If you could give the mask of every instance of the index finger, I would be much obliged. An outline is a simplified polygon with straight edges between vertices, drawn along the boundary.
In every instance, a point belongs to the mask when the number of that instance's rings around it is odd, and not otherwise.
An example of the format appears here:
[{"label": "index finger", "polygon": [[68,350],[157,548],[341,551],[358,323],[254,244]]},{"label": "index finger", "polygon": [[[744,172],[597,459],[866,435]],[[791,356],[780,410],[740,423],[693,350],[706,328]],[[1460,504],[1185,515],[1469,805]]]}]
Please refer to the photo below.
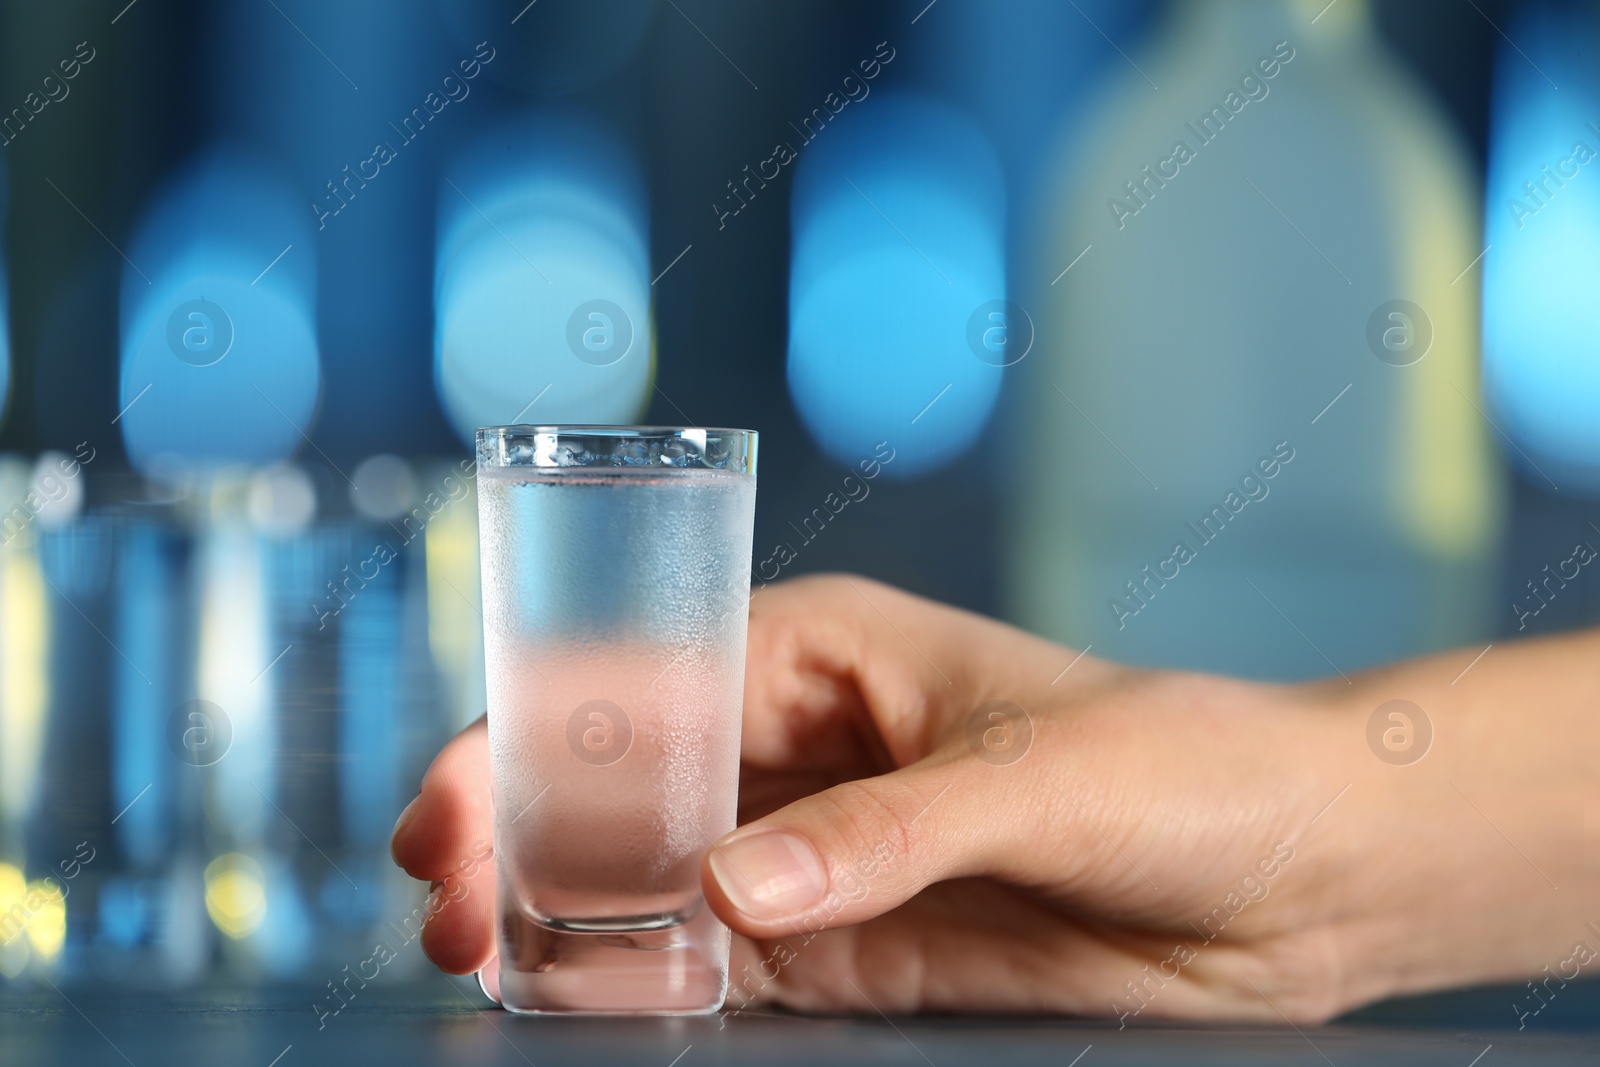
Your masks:
[{"label": "index finger", "polygon": [[[1001,698],[1035,706],[1104,681],[1115,667],[999,622],[925,599],[857,575],[817,575],[775,583],[751,598],[742,756],[750,766],[791,771],[829,770],[859,777],[915,762],[940,747],[983,702]],[[1056,687],[1067,666],[1074,666],[1071,678]]]},{"label": "index finger", "polygon": [[483,844],[492,840],[491,780],[486,718],[480,717],[445,745],[424,776],[419,795],[401,814],[391,838],[391,853],[397,865],[419,880],[441,880],[459,869]]}]

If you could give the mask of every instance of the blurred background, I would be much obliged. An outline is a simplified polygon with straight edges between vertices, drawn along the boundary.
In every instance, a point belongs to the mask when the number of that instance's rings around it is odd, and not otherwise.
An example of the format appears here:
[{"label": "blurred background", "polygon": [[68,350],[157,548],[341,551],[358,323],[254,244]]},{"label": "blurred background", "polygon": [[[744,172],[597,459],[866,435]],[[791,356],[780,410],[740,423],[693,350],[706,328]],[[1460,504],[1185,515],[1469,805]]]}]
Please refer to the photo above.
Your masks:
[{"label": "blurred background", "polygon": [[721,0],[149,0],[40,4],[0,0],[0,527],[0,982],[338,981],[387,938],[396,975],[427,967],[411,938],[422,893],[388,863],[387,833],[439,743],[484,710],[471,433],[511,422],[641,422],[757,428],[763,437],[753,582],[853,569],[1122,661],[1290,680],[1348,672],[1403,656],[1592,624],[1600,609],[1600,262],[1600,5],[1471,0],[777,2]]}]

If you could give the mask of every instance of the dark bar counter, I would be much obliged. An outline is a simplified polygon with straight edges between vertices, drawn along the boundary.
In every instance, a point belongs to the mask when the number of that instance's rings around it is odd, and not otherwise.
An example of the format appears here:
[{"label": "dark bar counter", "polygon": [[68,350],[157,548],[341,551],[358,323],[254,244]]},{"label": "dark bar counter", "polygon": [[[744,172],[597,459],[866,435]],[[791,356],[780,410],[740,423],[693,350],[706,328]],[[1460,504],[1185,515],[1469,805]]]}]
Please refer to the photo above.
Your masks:
[{"label": "dark bar counter", "polygon": [[1519,1032],[1509,990],[1486,990],[1380,1006],[1330,1026],[1310,1028],[1161,1025],[1054,1019],[810,1017],[750,1011],[720,1016],[672,1018],[526,1017],[484,1007],[475,989],[439,976],[393,989],[369,989],[336,1014],[325,1014],[327,990],[283,989],[167,994],[92,990],[13,992],[0,999],[0,1061],[20,1066],[216,1064],[243,1067],[305,1067],[352,1064],[558,1067],[577,1064],[706,1067],[713,1064],[808,1065],[898,1064],[949,1067],[1049,1064],[1058,1067],[1100,1067],[1111,1064],[1262,1065],[1405,1065],[1411,1067],[1486,1067],[1600,1063],[1600,983],[1576,983]]}]

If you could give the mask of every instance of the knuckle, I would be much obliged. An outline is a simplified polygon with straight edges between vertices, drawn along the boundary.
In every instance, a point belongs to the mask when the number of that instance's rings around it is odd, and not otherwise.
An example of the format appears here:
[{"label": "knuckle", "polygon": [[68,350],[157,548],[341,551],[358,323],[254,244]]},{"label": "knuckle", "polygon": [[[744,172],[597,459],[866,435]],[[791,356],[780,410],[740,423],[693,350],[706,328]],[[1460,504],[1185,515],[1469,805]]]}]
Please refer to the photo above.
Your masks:
[{"label": "knuckle", "polygon": [[870,858],[891,869],[901,868],[912,862],[919,839],[917,832],[893,788],[871,780],[843,783],[824,796],[840,815],[841,835],[854,854],[864,861]]}]

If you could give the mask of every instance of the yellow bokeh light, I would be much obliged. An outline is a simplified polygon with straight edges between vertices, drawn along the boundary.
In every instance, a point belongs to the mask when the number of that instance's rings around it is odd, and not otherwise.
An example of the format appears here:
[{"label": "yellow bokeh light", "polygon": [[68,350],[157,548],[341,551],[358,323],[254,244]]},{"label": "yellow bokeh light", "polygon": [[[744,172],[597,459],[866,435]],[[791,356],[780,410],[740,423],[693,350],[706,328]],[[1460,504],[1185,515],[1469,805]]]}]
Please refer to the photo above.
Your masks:
[{"label": "yellow bokeh light", "polygon": [[13,904],[22,900],[26,893],[26,882],[22,871],[17,867],[8,863],[0,863],[0,909],[7,909]]},{"label": "yellow bokeh light", "polygon": [[29,955],[27,938],[23,936],[26,929],[26,882],[22,871],[16,866],[0,862],[0,978],[13,979],[19,976],[26,967]]},{"label": "yellow bokeh light", "polygon": [[263,874],[259,865],[250,857],[237,853],[229,853],[215,859],[205,869],[205,901],[208,914],[219,930],[230,939],[241,939],[253,933],[263,922],[266,912],[266,899]]},{"label": "yellow bokeh light", "polygon": [[[482,621],[477,604],[480,584],[476,512],[469,497],[460,502],[448,504],[423,527],[429,644],[435,660],[450,681],[458,724],[462,727],[482,713]],[[409,537],[420,526],[419,521],[407,515],[404,528]],[[420,505],[418,509],[425,517],[429,511]]]},{"label": "yellow bokeh light", "polygon": [[26,904],[29,909],[27,924],[27,935],[30,944],[39,957],[46,961],[54,960],[60,952],[65,940],[67,925],[66,899],[60,885],[52,879],[39,879],[29,884]]},{"label": "yellow bokeh light", "polygon": [[35,797],[48,704],[49,613],[43,572],[36,557],[29,551],[11,548],[0,551],[0,812],[13,819],[25,816]]},{"label": "yellow bokeh light", "polygon": [[0,945],[8,945],[19,937],[26,928],[26,907],[25,902],[27,887],[23,872],[12,864],[0,863]]}]

